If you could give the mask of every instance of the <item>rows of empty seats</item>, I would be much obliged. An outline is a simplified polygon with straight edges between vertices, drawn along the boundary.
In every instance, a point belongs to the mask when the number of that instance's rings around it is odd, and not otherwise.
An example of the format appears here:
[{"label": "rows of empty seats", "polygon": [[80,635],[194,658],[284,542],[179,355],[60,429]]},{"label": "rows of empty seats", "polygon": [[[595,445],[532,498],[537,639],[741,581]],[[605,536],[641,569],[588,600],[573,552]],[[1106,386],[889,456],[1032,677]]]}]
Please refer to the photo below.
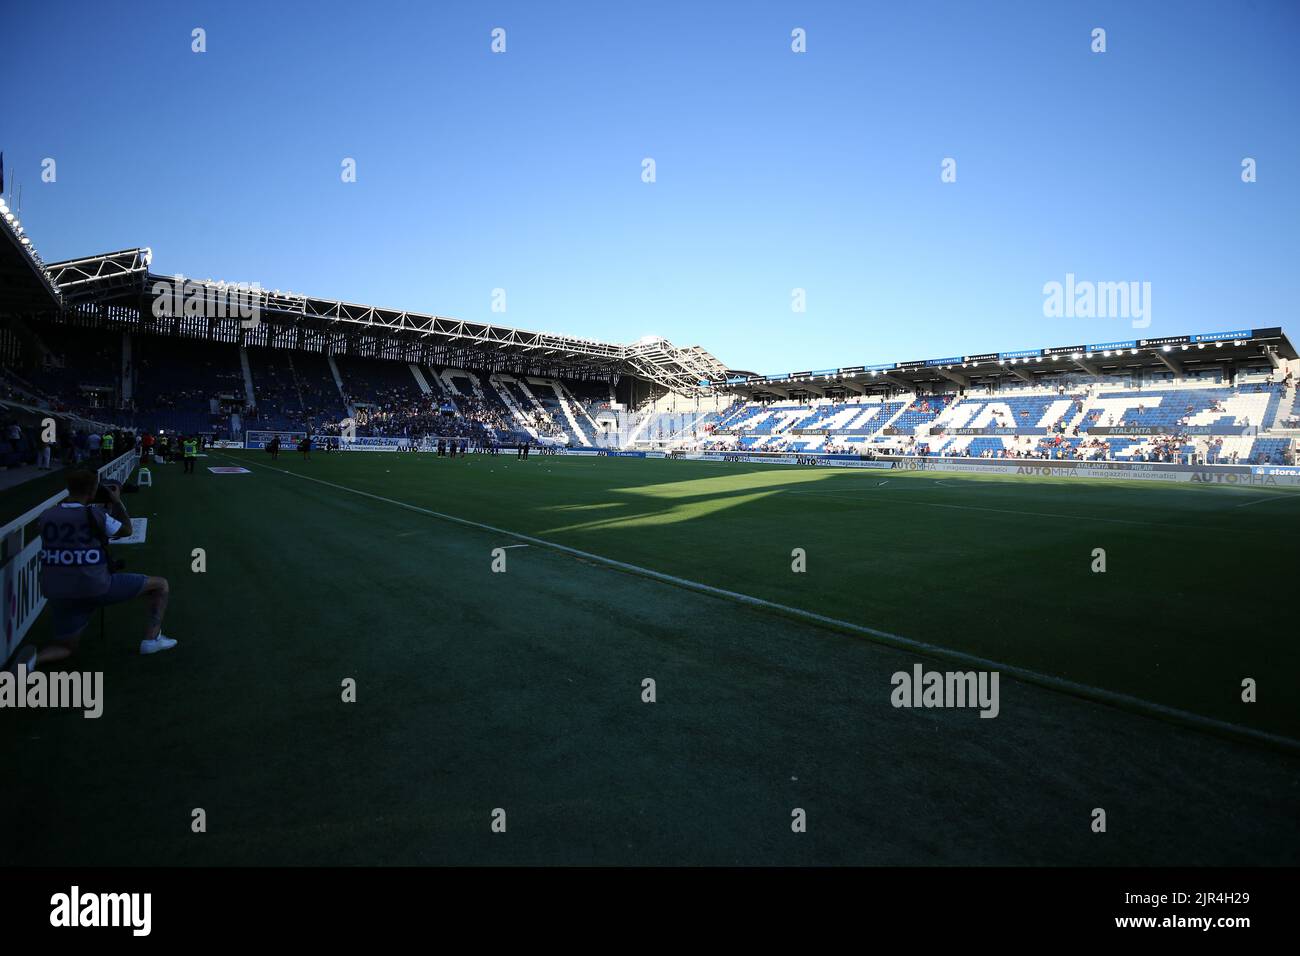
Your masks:
[{"label": "rows of empty seats", "polygon": [[[1207,380],[1142,389],[1097,383],[913,396],[903,401],[862,398],[739,402],[725,411],[705,447],[768,451],[868,450],[937,455],[996,456],[1013,455],[1153,461],[1178,460],[1194,455],[1209,461],[1284,462],[1290,444],[1288,439],[1255,435],[1289,416],[1288,393],[1281,382],[1250,382],[1234,388]],[[1151,436],[1110,435],[1096,430],[1128,426],[1154,429]],[[961,430],[1006,429],[1006,434],[959,434]]]}]

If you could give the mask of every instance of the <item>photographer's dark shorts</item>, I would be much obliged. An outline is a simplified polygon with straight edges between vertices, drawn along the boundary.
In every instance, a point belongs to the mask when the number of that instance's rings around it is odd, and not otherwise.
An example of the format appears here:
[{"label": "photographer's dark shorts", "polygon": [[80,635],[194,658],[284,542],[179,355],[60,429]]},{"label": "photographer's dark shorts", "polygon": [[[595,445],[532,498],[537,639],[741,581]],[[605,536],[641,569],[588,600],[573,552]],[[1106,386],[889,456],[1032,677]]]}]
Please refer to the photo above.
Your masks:
[{"label": "photographer's dark shorts", "polygon": [[55,642],[71,641],[86,627],[95,611],[102,607],[128,601],[140,595],[147,581],[147,575],[136,573],[116,573],[111,576],[110,586],[107,591],[95,598],[67,599],[50,599],[48,603],[54,626]]}]

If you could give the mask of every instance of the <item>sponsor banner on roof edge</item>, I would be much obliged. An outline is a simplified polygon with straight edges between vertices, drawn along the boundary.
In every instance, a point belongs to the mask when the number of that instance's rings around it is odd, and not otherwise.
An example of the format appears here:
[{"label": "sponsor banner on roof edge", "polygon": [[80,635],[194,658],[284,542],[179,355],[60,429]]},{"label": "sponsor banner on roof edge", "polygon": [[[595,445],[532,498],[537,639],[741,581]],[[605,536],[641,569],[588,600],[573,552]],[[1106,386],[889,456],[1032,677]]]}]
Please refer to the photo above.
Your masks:
[{"label": "sponsor banner on roof edge", "polygon": [[1250,340],[1253,336],[1252,330],[1238,330],[1236,331],[1194,335],[1190,337],[1191,342],[1195,343],[1217,341],[1222,341],[1242,339]]},{"label": "sponsor banner on roof edge", "polygon": [[1257,333],[1280,333],[1280,329],[1268,330],[1242,330],[1194,335],[1182,335],[1071,346],[1061,346],[925,360],[883,363],[872,365],[847,367],[836,370],[811,371],[774,375],[727,378],[726,385],[748,382],[777,382],[809,377],[839,375],[849,376],[869,371],[907,371],[928,367],[1043,357],[1056,357],[1078,353],[1104,352],[1178,345],[1254,339]]}]

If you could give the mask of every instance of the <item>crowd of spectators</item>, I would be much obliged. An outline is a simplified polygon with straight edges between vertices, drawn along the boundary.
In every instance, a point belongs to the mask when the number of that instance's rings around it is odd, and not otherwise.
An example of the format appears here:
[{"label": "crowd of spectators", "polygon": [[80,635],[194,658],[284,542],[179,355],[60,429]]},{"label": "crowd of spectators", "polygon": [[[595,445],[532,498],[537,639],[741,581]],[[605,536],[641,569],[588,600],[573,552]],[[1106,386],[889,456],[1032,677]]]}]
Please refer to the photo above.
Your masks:
[{"label": "crowd of spectators", "polygon": [[[67,419],[42,417],[34,413],[7,416],[0,424],[0,466],[7,470],[29,468],[37,470],[52,470],[84,463],[96,467],[137,446],[137,434],[133,429],[115,428],[101,429],[87,425],[74,425]],[[53,422],[52,434],[47,424]]]}]

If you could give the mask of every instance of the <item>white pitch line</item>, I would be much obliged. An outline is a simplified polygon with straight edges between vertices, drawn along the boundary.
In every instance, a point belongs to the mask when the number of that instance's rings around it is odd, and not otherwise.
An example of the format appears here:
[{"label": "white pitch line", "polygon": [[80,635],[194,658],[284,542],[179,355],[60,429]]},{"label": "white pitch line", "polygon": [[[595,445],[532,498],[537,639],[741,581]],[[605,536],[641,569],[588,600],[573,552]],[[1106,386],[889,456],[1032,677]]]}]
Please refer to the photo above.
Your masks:
[{"label": "white pitch line", "polygon": [[1161,717],[1206,731],[1213,731],[1255,740],[1300,753],[1300,740],[1209,717],[1113,691],[1080,683],[898,635],[885,631],[664,573],[531,536],[437,511],[332,482],[254,462],[256,466],[460,525],[492,532],[629,573],[748,606],[772,610],[790,617],[873,638],[879,643],[944,659],[970,664],[986,670],[994,670],[1046,688],[1123,708],[1149,716]]},{"label": "white pitch line", "polygon": [[1286,499],[1295,499],[1300,498],[1300,496],[1292,493],[1272,496],[1259,499],[1235,505],[1233,507],[1245,507],[1265,502]]}]

